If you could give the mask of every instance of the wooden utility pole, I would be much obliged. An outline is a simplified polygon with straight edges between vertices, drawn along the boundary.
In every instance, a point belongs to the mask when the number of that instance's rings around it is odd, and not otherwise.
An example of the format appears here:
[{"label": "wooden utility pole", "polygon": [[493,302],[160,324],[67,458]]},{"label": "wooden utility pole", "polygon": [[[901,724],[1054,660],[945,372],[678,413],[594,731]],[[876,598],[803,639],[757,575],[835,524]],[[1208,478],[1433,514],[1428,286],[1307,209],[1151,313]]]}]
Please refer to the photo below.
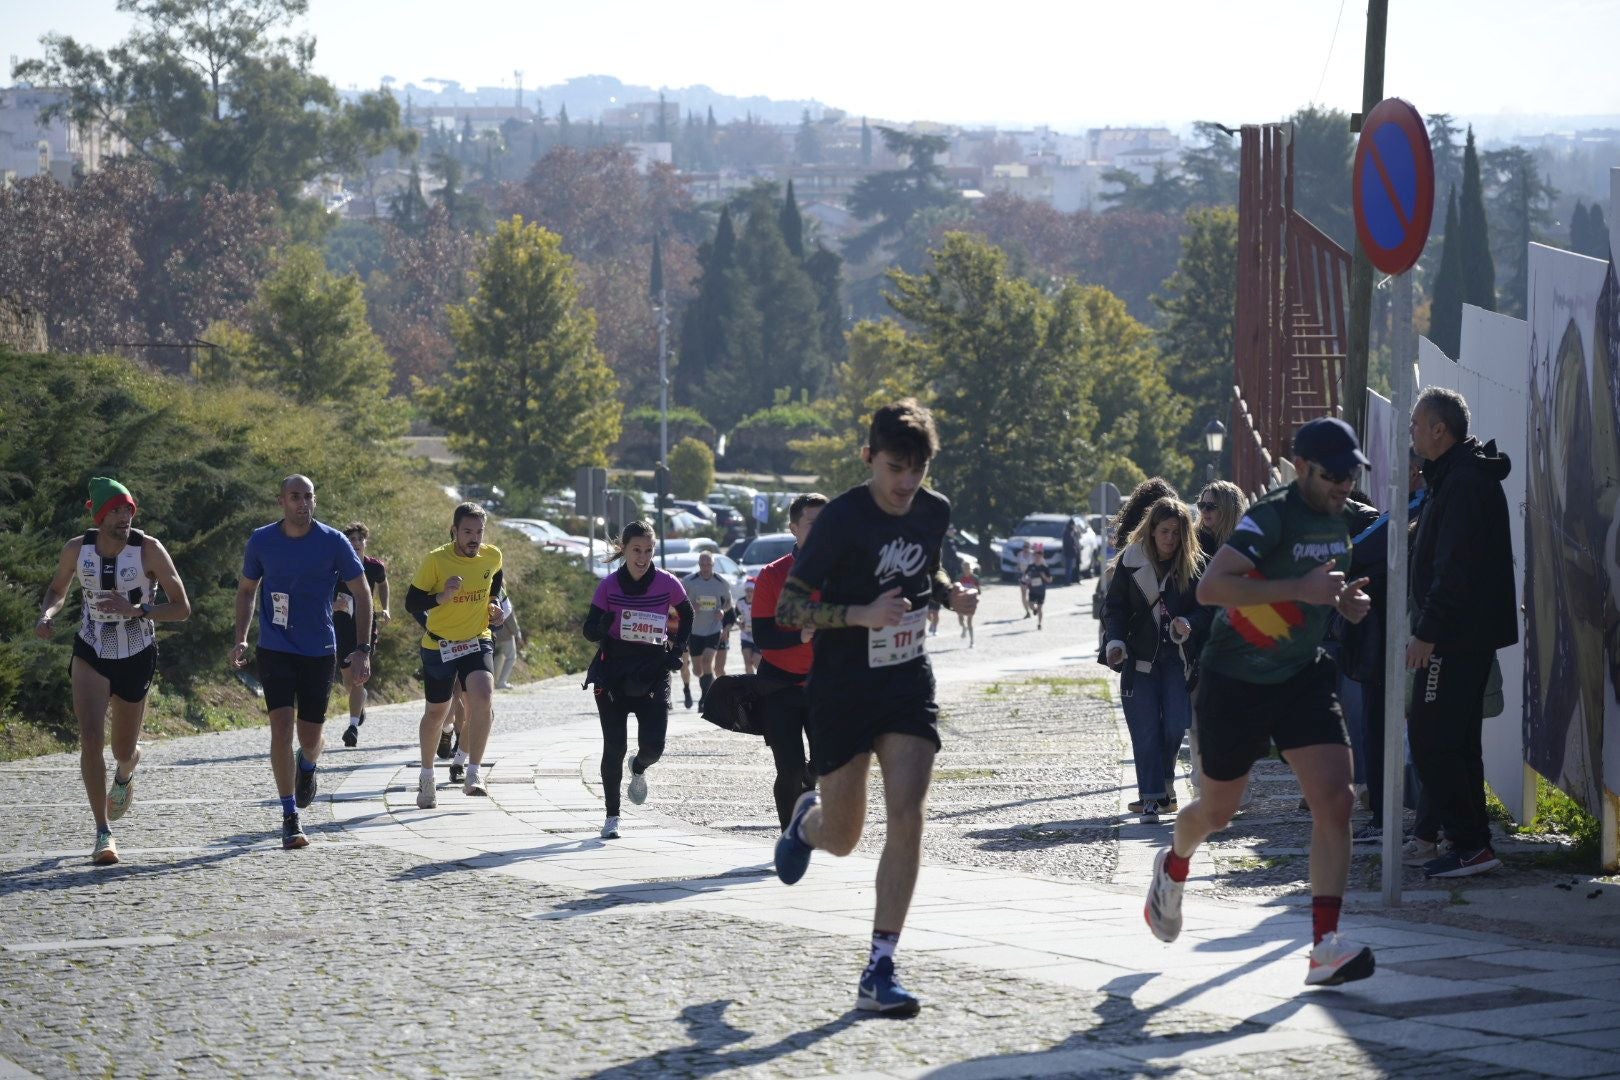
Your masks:
[{"label": "wooden utility pole", "polygon": [[[1346,421],[1366,440],[1366,394],[1368,386],[1368,370],[1373,271],[1370,261],[1358,238],[1353,252],[1347,332],[1348,350],[1344,374],[1343,398]],[[1359,132],[1362,120],[1384,97],[1384,66],[1388,0],[1368,0],[1362,109],[1352,120],[1352,130]]]}]

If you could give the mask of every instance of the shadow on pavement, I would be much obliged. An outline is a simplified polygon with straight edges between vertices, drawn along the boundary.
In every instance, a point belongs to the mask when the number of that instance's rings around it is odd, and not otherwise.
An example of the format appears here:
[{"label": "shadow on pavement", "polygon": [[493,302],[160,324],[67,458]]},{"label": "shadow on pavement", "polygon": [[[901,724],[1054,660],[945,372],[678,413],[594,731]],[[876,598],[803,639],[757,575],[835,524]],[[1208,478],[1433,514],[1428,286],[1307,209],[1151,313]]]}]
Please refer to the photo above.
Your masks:
[{"label": "shadow on pavement", "polygon": [[33,893],[64,892],[79,888],[99,888],[110,880],[126,878],[155,878],[184,873],[217,864],[248,852],[246,846],[231,846],[169,862],[123,862],[106,866],[97,866],[75,857],[45,859],[13,871],[7,871],[0,887],[0,897]]},{"label": "shadow on pavement", "polygon": [[633,1077],[664,1076],[702,1077],[761,1065],[798,1051],[834,1035],[871,1016],[852,1010],[836,1019],[804,1032],[798,1032],[763,1046],[747,1048],[734,1045],[752,1038],[752,1033],[735,1027],[725,1020],[724,1013],[734,1001],[722,999],[683,1009],[679,1017],[692,1041],[688,1045],[668,1048],[588,1075],[587,1080],[629,1080]]}]

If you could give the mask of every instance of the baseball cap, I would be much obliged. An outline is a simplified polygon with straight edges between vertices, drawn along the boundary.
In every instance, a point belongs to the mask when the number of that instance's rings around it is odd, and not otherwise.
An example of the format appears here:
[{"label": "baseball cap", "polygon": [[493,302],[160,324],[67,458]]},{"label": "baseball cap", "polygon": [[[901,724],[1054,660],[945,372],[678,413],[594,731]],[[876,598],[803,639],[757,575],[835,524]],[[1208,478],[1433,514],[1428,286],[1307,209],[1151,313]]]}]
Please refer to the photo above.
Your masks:
[{"label": "baseball cap", "polygon": [[1354,429],[1343,420],[1332,417],[1322,417],[1304,424],[1297,430],[1294,440],[1294,455],[1315,462],[1328,472],[1343,475],[1352,472],[1356,467],[1371,465],[1361,450]]}]

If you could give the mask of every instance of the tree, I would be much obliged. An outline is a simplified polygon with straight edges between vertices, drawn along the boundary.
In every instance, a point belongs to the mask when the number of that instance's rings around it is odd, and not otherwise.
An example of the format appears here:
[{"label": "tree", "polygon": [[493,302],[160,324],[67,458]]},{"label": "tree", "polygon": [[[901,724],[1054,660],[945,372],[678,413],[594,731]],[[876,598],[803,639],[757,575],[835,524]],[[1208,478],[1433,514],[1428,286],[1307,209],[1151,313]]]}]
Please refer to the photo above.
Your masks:
[{"label": "tree", "polygon": [[670,449],[669,466],[672,493],[676,499],[703,501],[713,488],[715,471],[715,457],[710,447],[696,438],[687,436]]},{"label": "tree", "polygon": [[831,379],[831,392],[818,399],[814,406],[831,431],[789,444],[800,456],[800,468],[816,476],[824,490],[840,491],[860,483],[867,473],[858,452],[866,442],[872,413],[884,403],[915,394],[925,367],[927,347],[891,319],[858,322],[849,333],[848,359],[836,366]]},{"label": "tree", "polygon": [[419,226],[410,230],[393,223],[382,225],[383,267],[369,281],[367,292],[371,320],[394,363],[394,393],[411,394],[418,385],[430,385],[439,379],[454,351],[449,322],[449,309],[465,301],[470,289],[468,276],[476,257],[479,239],[455,227],[444,205],[430,206]]},{"label": "tree", "polygon": [[1355,238],[1352,205],[1354,142],[1347,113],[1310,106],[1292,115],[1295,207],[1304,216],[1348,251],[1354,250]]},{"label": "tree", "polygon": [[579,465],[606,465],[608,450],[619,437],[622,410],[613,373],[595,344],[595,317],[581,307],[571,262],[556,234],[516,216],[500,224],[478,261],[473,296],[450,313],[458,354],[441,386],[425,390],[420,397],[429,414],[446,429],[451,449],[462,455],[473,478],[485,482],[513,482],[541,492],[565,485]]},{"label": "tree", "polygon": [[108,128],[127,141],[132,155],[156,167],[166,186],[203,192],[216,183],[232,191],[271,190],[290,208],[301,196],[302,184],[325,170],[353,169],[366,158],[390,149],[414,149],[416,135],[400,127],[398,103],[390,93],[368,93],[346,104],[329,81],[309,71],[316,45],[309,35],[287,36],[281,31],[307,12],[307,0],[119,0],[118,9],[135,15],[136,29],[120,44],[105,52],[56,33],[42,38],[45,57],[16,65],[14,78],[66,89],[65,99],[45,112]]},{"label": "tree", "polygon": [[1553,203],[1559,194],[1543,177],[1531,152],[1520,145],[1482,154],[1481,164],[1490,216],[1495,226],[1493,240],[1494,256],[1508,272],[1502,291],[1502,311],[1523,318],[1528,290],[1529,243],[1550,239],[1547,231],[1554,222]]},{"label": "tree", "polygon": [[919,276],[891,270],[891,306],[915,328],[919,366],[913,386],[927,386],[942,440],[933,482],[955,503],[957,517],[979,531],[986,561],[991,530],[1003,530],[1033,507],[1079,505],[1096,470],[1087,435],[1096,425],[1098,415],[1085,394],[1091,382],[1083,356],[1084,300],[1081,289],[1070,282],[1051,296],[1008,273],[1006,254],[977,237],[952,232],[933,257],[931,269]]},{"label": "tree", "polygon": [[800,124],[795,136],[795,160],[800,164],[809,165],[818,164],[822,159],[822,149],[820,136],[807,107],[803,112]]},{"label": "tree", "polygon": [[1474,135],[1470,126],[1465,146],[1463,182],[1459,204],[1459,258],[1462,286],[1462,302],[1492,311],[1497,309],[1494,264],[1484,201],[1479,157],[1475,147]]},{"label": "tree", "polygon": [[1230,132],[1218,124],[1201,121],[1193,124],[1196,135],[1204,142],[1189,147],[1183,153],[1181,167],[1189,203],[1193,206],[1219,206],[1236,205],[1239,180],[1240,151]]},{"label": "tree", "polygon": [[1155,474],[1180,480],[1191,475],[1191,462],[1181,445],[1192,431],[1193,447],[1201,437],[1203,419],[1194,417],[1186,398],[1173,389],[1166,377],[1166,366],[1153,346],[1152,331],[1130,316],[1122,300],[1099,286],[1086,286],[1079,291],[1084,328],[1082,364],[1090,376],[1086,394],[1095,425],[1081,435],[1096,457],[1096,476],[1108,478],[1123,489]]},{"label": "tree", "polygon": [[[1452,189],[1461,190],[1463,172],[1462,151],[1458,137],[1463,134],[1463,129],[1457,126],[1452,115],[1447,113],[1435,113],[1426,117],[1435,171],[1435,189],[1438,197],[1445,197]],[[1431,219],[1431,238],[1436,229],[1444,224],[1437,216]]]},{"label": "tree", "polygon": [[1608,225],[1603,216],[1601,206],[1595,203],[1589,209],[1581,200],[1577,200],[1570,227],[1570,250],[1590,257],[1608,260],[1610,256],[1610,241]]},{"label": "tree", "polygon": [[1432,297],[1428,338],[1450,357],[1457,358],[1460,354],[1461,312],[1463,297],[1461,251],[1462,242],[1458,205],[1458,188],[1452,188],[1449,194],[1440,257],[1430,289]]},{"label": "tree", "polygon": [[1170,387],[1189,402],[1188,422],[1176,442],[1182,451],[1198,450],[1206,421],[1228,415],[1234,375],[1238,223],[1235,208],[1193,209],[1187,216],[1188,230],[1182,240],[1182,255],[1175,272],[1163,283],[1164,294],[1153,300],[1165,318],[1157,337]]},{"label": "tree", "polygon": [[779,228],[790,252],[794,258],[803,260],[805,256],[805,247],[803,222],[795,195],[793,182],[790,178],[779,216]]},{"label": "tree", "polygon": [[958,200],[957,194],[946,186],[944,170],[935,160],[948,149],[948,141],[942,136],[909,134],[889,127],[879,127],[886,149],[906,162],[902,168],[875,173],[862,178],[855,186],[848,200],[848,207],[860,220],[874,222],[845,242],[844,251],[848,258],[862,262],[883,243],[898,237],[916,214],[928,209],[947,207]]},{"label": "tree", "polygon": [[818,242],[815,252],[805,261],[805,267],[818,297],[818,306],[821,318],[821,350],[830,366],[842,363],[846,353],[844,337],[845,316],[842,295],[842,258]]},{"label": "tree", "polygon": [[860,132],[860,164],[864,167],[870,167],[873,160],[873,143],[870,128],[866,119],[863,115]]},{"label": "tree", "polygon": [[403,410],[387,397],[391,373],[388,357],[368,322],[363,285],[356,275],[336,276],[327,269],[321,252],[304,244],[289,248],[264,283],[241,328],[221,323],[211,330],[211,338],[221,347],[197,360],[193,372],[203,381],[215,383],[242,381],[273,390],[301,406],[329,406],[354,419],[356,431],[369,438],[404,433]]},{"label": "tree", "polygon": [[696,296],[683,313],[680,340],[680,366],[675,388],[677,403],[695,406],[712,364],[733,346],[724,335],[735,330],[735,314],[743,307],[752,307],[737,293],[748,286],[736,270],[736,238],[729,206],[722,209],[713,240],[700,245],[696,258],[702,270]]},{"label": "tree", "polygon": [[1106,183],[1119,185],[1120,190],[1101,194],[1099,199],[1110,204],[1109,209],[1153,213],[1182,214],[1190,203],[1190,194],[1182,178],[1172,173],[1165,164],[1155,166],[1152,180],[1146,183],[1135,173],[1127,169],[1115,168],[1103,171],[1101,179]]}]

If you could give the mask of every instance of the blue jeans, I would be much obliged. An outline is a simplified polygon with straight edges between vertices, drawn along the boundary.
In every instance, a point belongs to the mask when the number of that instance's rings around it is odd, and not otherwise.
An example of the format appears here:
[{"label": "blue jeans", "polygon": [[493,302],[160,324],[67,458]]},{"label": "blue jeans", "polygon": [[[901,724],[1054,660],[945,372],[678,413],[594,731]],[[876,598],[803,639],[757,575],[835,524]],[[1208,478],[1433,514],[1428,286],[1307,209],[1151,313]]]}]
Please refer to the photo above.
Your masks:
[{"label": "blue jeans", "polygon": [[1181,660],[1173,651],[1167,656],[1161,655],[1147,672],[1136,670],[1134,661],[1128,659],[1121,677],[1122,702],[1131,739],[1139,796],[1143,801],[1169,798],[1181,741],[1190,724],[1191,704]]}]

